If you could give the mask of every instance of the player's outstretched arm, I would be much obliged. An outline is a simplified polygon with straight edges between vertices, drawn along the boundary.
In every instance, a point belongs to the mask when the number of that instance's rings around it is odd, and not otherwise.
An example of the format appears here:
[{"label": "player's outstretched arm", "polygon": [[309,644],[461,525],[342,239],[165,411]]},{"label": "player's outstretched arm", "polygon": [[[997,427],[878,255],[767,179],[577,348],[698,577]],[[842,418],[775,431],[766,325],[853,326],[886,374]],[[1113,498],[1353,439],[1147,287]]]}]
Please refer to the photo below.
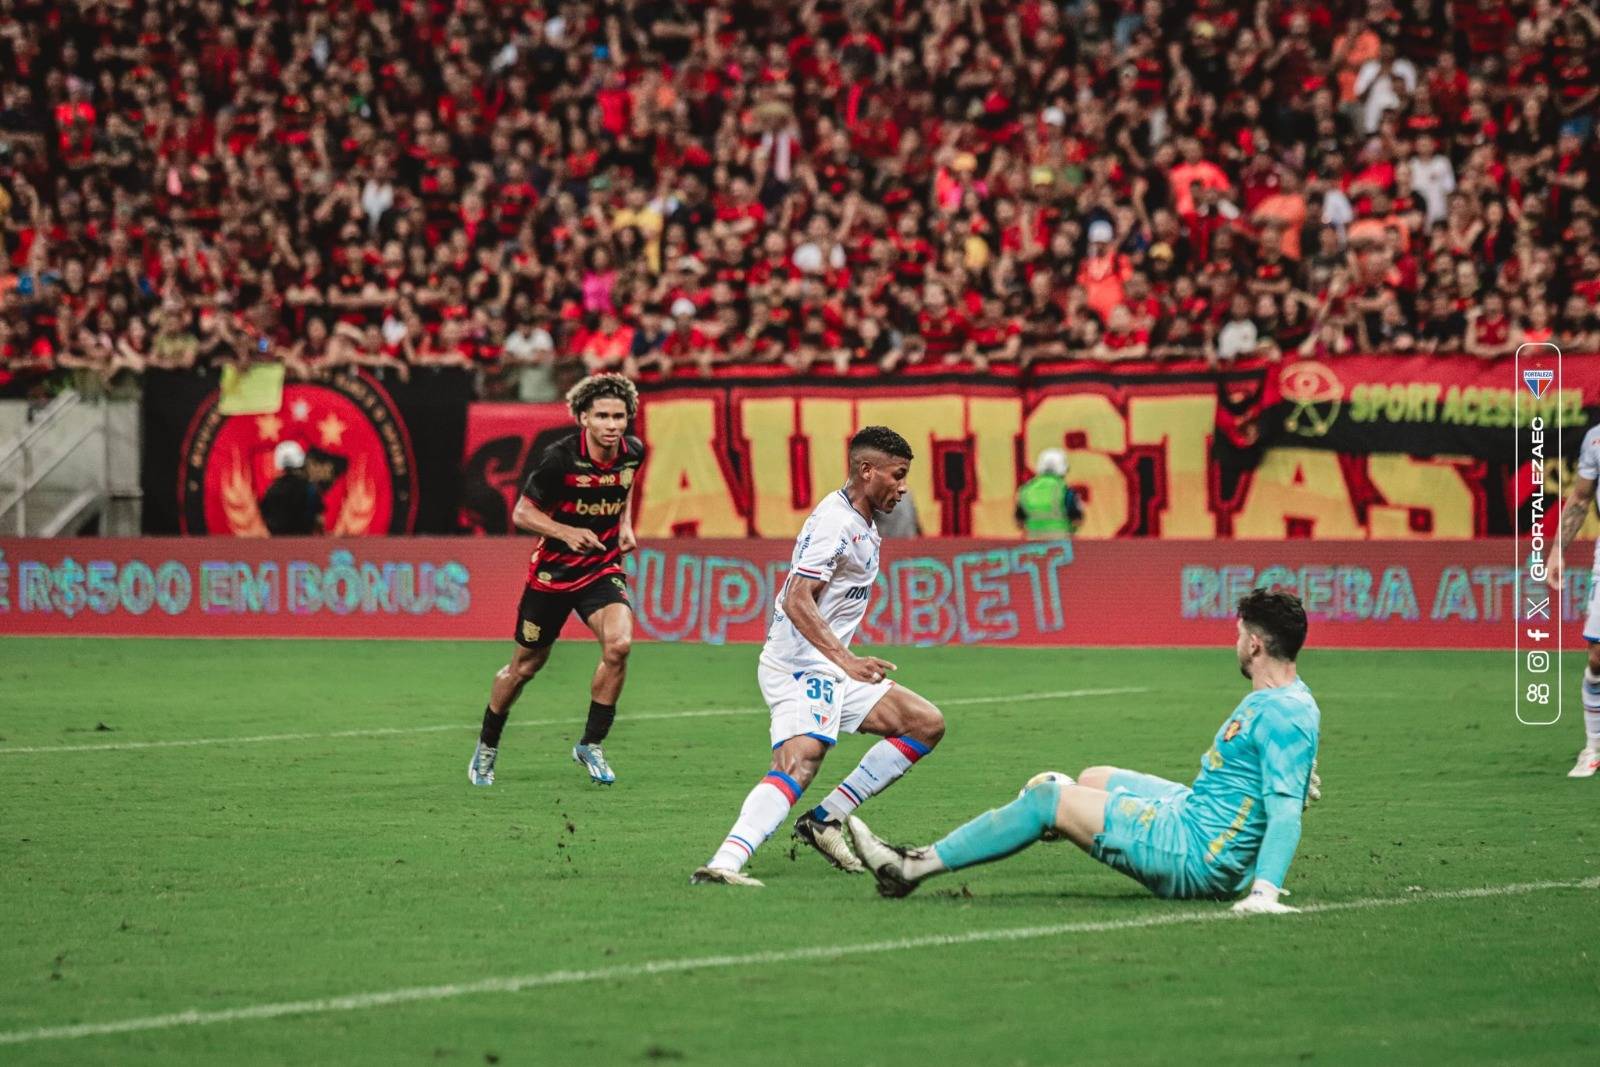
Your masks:
[{"label": "player's outstretched arm", "polygon": [[1299,910],[1279,902],[1283,884],[1301,836],[1302,800],[1281,794],[1268,794],[1264,801],[1268,823],[1257,858],[1257,876],[1249,894],[1234,905],[1233,911],[1243,914],[1278,914],[1295,912]]},{"label": "player's outstretched arm", "polygon": [[1300,839],[1302,815],[1316,770],[1317,734],[1312,724],[1279,708],[1264,707],[1251,726],[1258,754],[1263,808],[1267,824],[1257,856],[1255,881],[1248,895],[1233,907],[1241,914],[1274,914],[1298,911],[1278,901]]},{"label": "player's outstretched arm", "polygon": [[1562,510],[1559,526],[1559,533],[1550,553],[1547,571],[1548,585],[1556,591],[1561,588],[1565,549],[1576,536],[1595,500],[1596,479],[1579,476],[1576,480],[1572,491]]},{"label": "player's outstretched arm", "polygon": [[517,529],[563,542],[574,552],[592,551],[603,552],[606,547],[592,530],[562,524],[543,511],[528,496],[521,496],[518,501],[513,512],[513,524]]},{"label": "player's outstretched arm", "polygon": [[824,581],[806,578],[798,574],[790,574],[783,596],[783,610],[802,636],[824,656],[855,680],[870,683],[882,681],[886,674],[896,669],[894,663],[875,657],[854,655],[833,633],[822,618],[818,605],[818,599],[826,585]]}]

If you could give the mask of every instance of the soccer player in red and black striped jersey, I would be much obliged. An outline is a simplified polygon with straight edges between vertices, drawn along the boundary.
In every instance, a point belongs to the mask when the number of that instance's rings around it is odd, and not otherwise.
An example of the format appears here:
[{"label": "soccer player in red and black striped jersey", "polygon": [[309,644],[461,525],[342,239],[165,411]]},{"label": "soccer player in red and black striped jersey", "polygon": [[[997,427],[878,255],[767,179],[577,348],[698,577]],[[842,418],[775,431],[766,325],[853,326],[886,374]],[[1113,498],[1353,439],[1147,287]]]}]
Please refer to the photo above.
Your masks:
[{"label": "soccer player in red and black striped jersey", "polygon": [[492,785],[501,733],[510,708],[528,681],[542,668],[569,615],[575,610],[601,643],[601,659],[593,678],[587,724],[573,755],[597,785],[616,781],[601,746],[610,729],[623,684],[634,622],[620,558],[636,545],[631,519],[631,491],[646,452],[643,442],[625,432],[639,405],[634,383],[618,374],[597,374],[580,381],[566,396],[579,430],[545,448],[524,484],[512,517],[516,528],[541,536],[533,553],[519,609],[513,658],[494,678],[478,744],[469,767],[469,781],[480,786]]}]

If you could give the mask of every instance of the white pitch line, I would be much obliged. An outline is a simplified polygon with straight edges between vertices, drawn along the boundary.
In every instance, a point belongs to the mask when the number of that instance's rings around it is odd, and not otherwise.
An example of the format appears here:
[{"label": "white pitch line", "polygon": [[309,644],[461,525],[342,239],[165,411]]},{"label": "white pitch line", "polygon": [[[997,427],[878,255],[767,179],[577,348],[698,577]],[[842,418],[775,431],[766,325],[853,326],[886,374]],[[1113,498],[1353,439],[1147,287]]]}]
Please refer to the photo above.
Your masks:
[{"label": "white pitch line", "polygon": [[959,706],[998,703],[1028,702],[1051,699],[1096,696],[1147,693],[1152,691],[1150,687],[1120,687],[1116,688],[1081,689],[961,698],[940,698],[936,703],[940,706]]},{"label": "white pitch line", "polygon": [[[10,755],[138,750],[350,738],[376,738],[436,732],[461,731],[476,727],[468,722],[407,727],[358,729],[318,733],[313,732],[145,741],[114,742],[74,745],[0,747],[0,756]],[[950,706],[1028,702],[1053,699],[1144,693],[1151,690],[1145,686],[1039,692],[941,700],[940,704]],[[622,716],[622,722],[744,715],[755,713],[757,709],[747,708],[713,708],[672,712],[628,714]],[[520,727],[572,725],[575,719],[555,720],[513,720],[507,725]]]},{"label": "white pitch line", "polygon": [[[983,930],[862,943],[649,961],[587,970],[566,970],[288,1002],[267,1003],[232,1009],[208,1011],[195,1010],[114,1021],[0,1032],[0,1046],[271,1019],[294,1015],[327,1014],[496,993],[515,993],[528,989],[698,971],[825,960],[931,948],[1030,940],[1076,934],[1099,933],[1236,920],[1259,922],[1272,920],[1237,915],[1221,905],[1204,911],[1189,910],[1139,918]],[[1304,906],[1301,914],[1318,914],[1409,905],[1413,903],[1512,896],[1552,890],[1600,888],[1600,877],[1568,881],[1547,881],[1463,889],[1418,892],[1403,897],[1371,898]]]}]

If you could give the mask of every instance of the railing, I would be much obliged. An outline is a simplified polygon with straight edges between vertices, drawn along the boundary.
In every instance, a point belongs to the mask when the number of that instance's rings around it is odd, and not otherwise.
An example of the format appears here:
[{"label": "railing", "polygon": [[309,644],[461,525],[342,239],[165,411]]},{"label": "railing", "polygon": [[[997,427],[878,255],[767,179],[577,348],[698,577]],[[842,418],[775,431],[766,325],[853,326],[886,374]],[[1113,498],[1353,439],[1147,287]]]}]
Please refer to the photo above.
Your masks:
[{"label": "railing", "polygon": [[[67,416],[85,403],[78,393],[68,390],[51,401],[12,442],[0,446],[0,530],[8,527],[16,536],[54,536],[70,531],[65,528],[75,519],[104,504],[109,496],[111,434],[108,427],[109,407],[99,402],[97,416],[74,428],[68,428]],[[98,442],[100,451],[97,469],[87,485],[79,484],[66,489],[45,486],[48,478],[65,463]],[[39,515],[48,508],[48,516],[41,521]],[[36,521],[29,524],[30,509]]]}]

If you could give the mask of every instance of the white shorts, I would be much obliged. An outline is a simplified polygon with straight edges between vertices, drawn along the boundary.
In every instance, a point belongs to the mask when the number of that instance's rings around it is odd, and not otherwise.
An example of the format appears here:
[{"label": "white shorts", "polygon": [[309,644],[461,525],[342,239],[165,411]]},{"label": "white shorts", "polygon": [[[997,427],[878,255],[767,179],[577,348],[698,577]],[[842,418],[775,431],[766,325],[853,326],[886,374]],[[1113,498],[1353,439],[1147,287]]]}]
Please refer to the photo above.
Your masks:
[{"label": "white shorts", "polygon": [[870,712],[894,684],[889,678],[877,683],[859,682],[837,672],[810,671],[788,672],[762,664],[758,668],[758,683],[771,714],[771,739],[774,750],[792,737],[810,736],[831,746],[837,742],[839,733],[856,733]]}]

